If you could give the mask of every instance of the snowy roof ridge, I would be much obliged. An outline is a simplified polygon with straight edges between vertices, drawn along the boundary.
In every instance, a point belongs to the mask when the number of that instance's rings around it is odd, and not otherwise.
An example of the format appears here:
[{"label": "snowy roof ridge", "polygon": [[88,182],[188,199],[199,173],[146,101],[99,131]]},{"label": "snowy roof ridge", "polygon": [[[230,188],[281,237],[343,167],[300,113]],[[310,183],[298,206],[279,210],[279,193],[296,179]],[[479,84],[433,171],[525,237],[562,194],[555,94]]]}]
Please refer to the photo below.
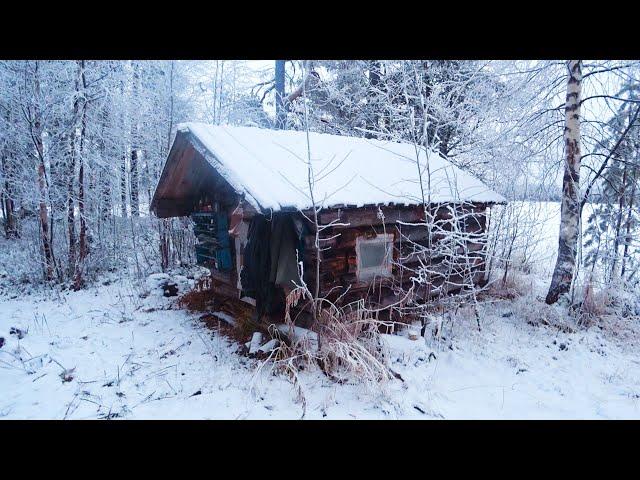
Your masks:
[{"label": "snowy roof ridge", "polygon": [[[501,195],[491,190],[478,179],[455,166],[436,152],[417,149],[413,144],[309,132],[311,159],[315,177],[314,194],[316,204],[326,208],[339,205],[352,205],[357,206],[399,204],[413,205],[422,203],[422,191],[424,188],[426,200],[433,203],[469,201],[487,203],[501,203],[507,201]],[[304,131],[279,130],[188,122],[177,125],[179,131],[192,134],[201,145],[198,149],[208,162],[241,194],[246,194],[247,199],[255,208],[275,210],[312,208],[313,203],[309,192],[307,164],[307,137]],[[419,180],[417,158],[423,173],[422,189]]]}]

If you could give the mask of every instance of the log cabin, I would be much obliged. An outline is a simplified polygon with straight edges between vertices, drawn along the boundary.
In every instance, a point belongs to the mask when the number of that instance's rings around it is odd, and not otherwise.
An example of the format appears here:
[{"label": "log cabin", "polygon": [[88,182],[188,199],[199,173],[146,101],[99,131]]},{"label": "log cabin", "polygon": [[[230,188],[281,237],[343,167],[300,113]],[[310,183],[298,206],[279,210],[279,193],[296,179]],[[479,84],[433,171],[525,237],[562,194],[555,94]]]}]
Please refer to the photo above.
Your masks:
[{"label": "log cabin", "polygon": [[487,232],[487,216],[490,206],[506,202],[504,198],[436,153],[414,144],[298,131],[186,123],[180,125],[151,202],[151,211],[159,218],[190,216],[197,239],[196,254],[198,263],[209,268],[218,293],[254,304],[257,317],[282,312],[285,294],[304,282],[310,291],[334,301],[346,302],[361,298],[377,306],[389,305],[411,286],[422,289],[425,301],[434,295],[459,290],[465,286],[465,276],[473,282],[482,282]]}]

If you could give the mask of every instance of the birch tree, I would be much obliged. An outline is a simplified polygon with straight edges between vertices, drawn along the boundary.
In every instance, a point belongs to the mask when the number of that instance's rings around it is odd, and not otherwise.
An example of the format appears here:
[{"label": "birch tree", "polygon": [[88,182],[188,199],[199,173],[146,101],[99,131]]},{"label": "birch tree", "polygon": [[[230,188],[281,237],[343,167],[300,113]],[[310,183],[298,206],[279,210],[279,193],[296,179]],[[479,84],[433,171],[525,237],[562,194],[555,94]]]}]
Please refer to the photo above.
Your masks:
[{"label": "birch tree", "polygon": [[37,159],[37,184],[39,196],[38,201],[40,232],[44,259],[43,265],[45,280],[53,280],[55,271],[55,264],[49,222],[48,203],[49,199],[48,192],[48,185],[43,138],[42,97],[40,74],[40,61],[33,61],[32,70],[28,68],[30,62],[25,62],[25,77],[30,77],[29,79],[25,78],[25,83],[30,81],[31,87],[25,95],[29,94],[33,95],[32,99],[23,111],[29,126],[29,130],[33,145],[34,152]]},{"label": "birch tree", "polygon": [[130,113],[131,133],[130,179],[130,199],[131,213],[133,217],[139,217],[140,206],[139,199],[139,171],[140,149],[139,126],[138,113],[139,115],[138,97],[140,89],[140,67],[139,63],[134,61],[132,65],[133,72],[131,102],[132,109]]},{"label": "birch tree", "polygon": [[580,166],[581,162],[580,145],[580,115],[582,84],[582,60],[572,60],[567,63],[568,73],[565,108],[565,128],[564,135],[565,157],[559,238],[557,259],[549,289],[545,300],[547,304],[552,304],[558,301],[560,295],[568,293],[572,285],[576,267],[576,259],[580,227]]}]

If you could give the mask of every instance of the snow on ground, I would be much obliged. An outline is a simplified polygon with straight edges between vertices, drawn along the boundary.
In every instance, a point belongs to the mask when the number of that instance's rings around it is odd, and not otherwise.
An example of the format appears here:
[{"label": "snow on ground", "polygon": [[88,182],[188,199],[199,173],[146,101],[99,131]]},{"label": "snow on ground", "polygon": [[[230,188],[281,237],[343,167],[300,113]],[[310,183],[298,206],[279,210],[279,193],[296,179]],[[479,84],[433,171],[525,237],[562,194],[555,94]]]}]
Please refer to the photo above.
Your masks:
[{"label": "snow on ground", "polygon": [[[235,354],[237,346],[200,323],[197,316],[171,307],[171,300],[154,294],[141,299],[138,291],[125,281],[82,291],[14,298],[0,297],[0,336],[6,340],[0,350],[0,419],[84,419],[107,418],[144,419],[217,419],[302,418],[303,407],[291,382],[264,369],[257,373],[257,361]],[[517,314],[517,305],[509,302],[482,311],[483,330],[478,332],[472,319],[446,324],[442,342],[412,341],[402,336],[384,336],[391,352],[391,366],[405,381],[393,380],[376,392],[360,384],[337,385],[315,370],[303,372],[300,378],[306,404],[305,419],[347,419],[574,418],[640,418],[640,360],[637,344],[617,342],[596,328],[572,334],[526,324]]]},{"label": "snow on ground", "polygon": [[[390,381],[377,390],[358,384],[337,385],[317,371],[302,371],[300,378],[306,409],[290,379],[272,374],[267,366],[258,372],[258,361],[236,355],[237,345],[201,324],[197,316],[174,307],[174,300],[162,297],[162,283],[171,279],[183,292],[189,282],[186,277],[155,274],[138,288],[125,279],[77,292],[48,292],[6,283],[8,275],[0,270],[0,419],[68,418],[183,419],[249,419],[272,418],[342,419],[583,418],[640,418],[640,335],[593,328],[566,335],[548,327],[528,325],[525,316],[537,311],[537,297],[545,291],[554,261],[559,221],[559,203],[524,203],[528,217],[536,226],[530,254],[532,291],[522,298],[481,308],[482,332],[477,330],[474,319],[461,317],[444,325],[443,341],[410,340],[404,336],[383,336],[390,350],[390,366],[404,379]],[[155,293],[140,296],[145,287]]]}]

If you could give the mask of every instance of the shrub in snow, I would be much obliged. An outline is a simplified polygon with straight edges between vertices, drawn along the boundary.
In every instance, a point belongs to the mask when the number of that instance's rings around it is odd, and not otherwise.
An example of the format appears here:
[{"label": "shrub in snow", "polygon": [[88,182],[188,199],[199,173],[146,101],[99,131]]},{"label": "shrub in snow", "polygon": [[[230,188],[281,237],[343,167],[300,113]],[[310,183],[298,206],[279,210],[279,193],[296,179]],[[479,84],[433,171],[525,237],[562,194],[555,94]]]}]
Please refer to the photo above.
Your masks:
[{"label": "shrub in snow", "polygon": [[619,319],[640,317],[640,293],[635,288],[624,285],[618,282],[603,286],[598,288],[592,278],[582,286],[576,285],[577,297],[571,309],[573,315],[576,319],[578,324],[585,327],[589,327],[597,324],[603,326],[611,322],[613,317]]},{"label": "shrub in snow", "polygon": [[486,294],[490,297],[509,300],[524,295],[526,292],[531,291],[532,285],[526,282],[523,276],[513,270],[503,275],[498,268],[496,270],[496,274],[497,278],[489,283]]},{"label": "shrub in snow", "polygon": [[11,241],[4,239],[0,234],[0,294],[2,291],[2,287],[7,286],[6,290],[14,296],[23,293],[29,293],[32,285],[36,285],[42,281],[41,265],[39,263],[39,255],[38,244],[26,243],[26,241]]},{"label": "shrub in snow", "polygon": [[582,299],[574,305],[572,309],[577,318],[578,325],[587,326],[593,325],[596,319],[606,314],[610,309],[612,305],[612,299],[606,289],[594,290],[592,282],[587,282],[583,290]]},{"label": "shrub in snow", "polygon": [[388,353],[380,333],[380,327],[384,325],[388,327],[389,323],[378,320],[376,313],[365,308],[363,299],[340,308],[324,299],[325,306],[317,311],[317,320],[314,324],[311,331],[294,325],[290,315],[290,309],[309,294],[305,287],[297,287],[286,298],[285,324],[269,331],[274,337],[282,341],[272,352],[266,361],[273,361],[276,370],[289,375],[298,387],[299,395],[303,395],[297,380],[299,371],[306,368],[319,367],[329,378],[340,383],[355,381],[374,384],[395,378],[388,365]]},{"label": "shrub in snow", "polygon": [[531,325],[538,326],[542,325],[554,328],[564,332],[575,332],[575,323],[568,313],[568,310],[557,304],[553,305],[549,305],[530,295],[518,298],[514,302],[514,309],[521,318],[527,323]]}]

